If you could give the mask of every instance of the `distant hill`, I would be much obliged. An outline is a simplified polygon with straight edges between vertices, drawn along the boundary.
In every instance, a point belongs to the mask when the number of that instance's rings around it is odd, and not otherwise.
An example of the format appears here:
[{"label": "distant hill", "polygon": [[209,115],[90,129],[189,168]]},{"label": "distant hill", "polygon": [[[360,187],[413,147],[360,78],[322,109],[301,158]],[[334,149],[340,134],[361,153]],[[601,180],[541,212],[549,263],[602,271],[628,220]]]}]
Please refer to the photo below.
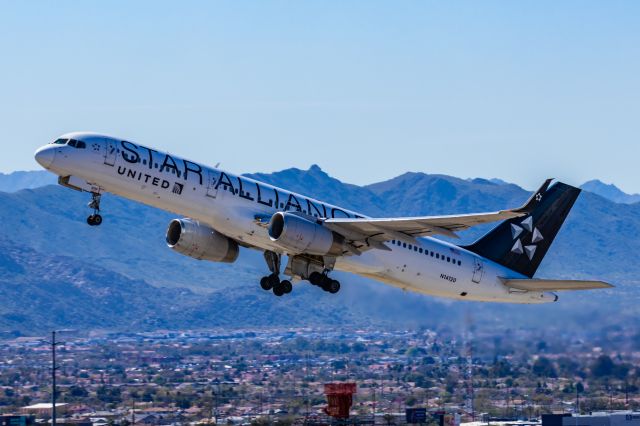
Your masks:
[{"label": "distant hill", "polygon": [[131,279],[80,258],[78,255],[36,252],[2,238],[0,242],[0,309],[0,330],[15,335],[27,333],[41,334],[54,328],[130,330],[209,328],[213,326],[240,326],[291,325],[294,320],[301,326],[352,322],[349,309],[337,314],[331,299],[316,302],[317,289],[308,287],[300,290],[297,298],[278,298],[253,286],[244,288],[236,284],[232,290],[222,289],[207,296],[197,294],[187,289],[153,287],[143,280]]},{"label": "distant hill", "polygon": [[47,171],[41,170],[43,171],[18,171],[7,174],[0,173],[0,191],[5,192],[15,192],[24,189],[31,189],[49,185],[57,184],[57,177]]},{"label": "distant hill", "polygon": [[[34,334],[51,327],[130,329],[176,328],[201,328],[215,326],[251,326],[323,324],[359,324],[402,327],[409,324],[462,326],[466,310],[471,312],[482,327],[549,327],[561,323],[567,329],[598,331],[605,325],[637,320],[640,265],[631,255],[640,251],[640,204],[621,205],[587,192],[582,194],[542,265],[538,276],[605,279],[619,286],[613,290],[562,294],[559,303],[543,306],[515,306],[452,301],[409,293],[350,274],[335,273],[344,286],[338,295],[329,295],[305,283],[295,286],[293,293],[280,299],[260,289],[257,280],[267,272],[260,252],[242,249],[239,261],[231,265],[199,261],[176,254],[165,246],[164,236],[171,214],[108,194],[103,200],[104,225],[93,229],[85,224],[88,196],[56,185],[10,193],[0,193],[0,301],[0,330]],[[252,174],[253,177],[375,216],[418,215],[492,210],[520,205],[530,194],[518,186],[481,179],[465,180],[443,175],[407,173],[390,180],[362,187],[339,182],[314,165],[309,170],[289,169],[271,174]],[[473,240],[487,229],[463,232],[462,242]]]},{"label": "distant hill", "polygon": [[593,193],[617,203],[630,204],[640,202],[640,194],[628,194],[619,189],[618,187],[613,184],[606,184],[598,180],[590,180],[581,186],[582,189]]}]

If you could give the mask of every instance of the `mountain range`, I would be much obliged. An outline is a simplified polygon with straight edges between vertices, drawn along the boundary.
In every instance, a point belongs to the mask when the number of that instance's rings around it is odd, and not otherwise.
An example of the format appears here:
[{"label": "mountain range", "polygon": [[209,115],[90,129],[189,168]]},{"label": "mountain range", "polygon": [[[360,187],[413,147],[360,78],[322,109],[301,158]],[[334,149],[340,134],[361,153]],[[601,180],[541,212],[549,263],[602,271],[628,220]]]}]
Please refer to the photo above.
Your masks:
[{"label": "mountain range", "polygon": [[597,180],[591,180],[581,185],[582,189],[599,195],[612,201],[618,203],[631,204],[640,202],[640,194],[628,194],[619,189],[618,187],[613,184],[607,184]]},{"label": "mountain range", "polygon": [[[465,312],[472,312],[478,323],[488,327],[551,327],[561,322],[566,327],[595,332],[606,326],[637,319],[639,264],[632,259],[639,247],[640,204],[624,204],[584,190],[538,272],[541,277],[602,279],[616,284],[616,288],[604,291],[565,293],[557,304],[526,307],[452,301],[409,293],[353,275],[336,273],[344,288],[335,296],[303,283],[295,286],[293,293],[279,299],[259,288],[258,279],[267,272],[260,252],[242,249],[240,259],[231,265],[198,261],[173,252],[164,244],[164,232],[173,215],[110,194],[103,198],[104,225],[95,228],[86,225],[88,195],[57,186],[38,186],[37,182],[49,183],[39,171],[0,176],[0,186],[10,192],[0,192],[0,301],[0,330],[10,334],[42,334],[53,327],[120,330],[170,328],[204,328],[218,326],[292,326],[331,324],[402,326],[409,324],[463,326]],[[410,172],[384,182],[363,186],[349,185],[327,175],[319,166],[312,166],[309,170],[289,169],[269,174],[258,173],[249,176],[373,216],[399,216],[486,211],[519,206],[530,193],[516,185],[500,181],[480,179],[464,180],[449,176]],[[462,242],[471,242],[490,227],[463,232]]]},{"label": "mountain range", "polygon": [[0,192],[14,192],[23,189],[30,189],[37,188],[42,186],[55,184],[57,181],[57,177],[46,171],[43,170],[39,171],[17,171],[7,174],[0,173]]}]

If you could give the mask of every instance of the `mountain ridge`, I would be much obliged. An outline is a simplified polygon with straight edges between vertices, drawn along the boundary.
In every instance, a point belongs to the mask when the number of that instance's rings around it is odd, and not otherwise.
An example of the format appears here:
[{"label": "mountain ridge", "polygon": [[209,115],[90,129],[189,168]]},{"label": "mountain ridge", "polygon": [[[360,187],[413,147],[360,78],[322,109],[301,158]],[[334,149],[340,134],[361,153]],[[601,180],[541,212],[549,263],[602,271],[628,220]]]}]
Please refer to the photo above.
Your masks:
[{"label": "mountain ridge", "polygon": [[0,173],[0,192],[15,192],[24,189],[32,189],[48,185],[52,185],[57,183],[57,177],[45,170],[40,170],[36,171],[15,171],[8,174]]},{"label": "mountain ridge", "polygon": [[626,204],[631,204],[640,202],[640,194],[629,194],[622,191],[615,184],[607,184],[599,180],[595,179],[586,182],[579,187],[586,191],[588,191],[617,203]]},{"label": "mountain ridge", "polygon": [[[316,164],[312,164],[307,171],[296,168],[291,168],[272,173],[248,173],[244,175],[268,182],[278,179],[280,175],[292,172],[305,173],[314,179],[327,178],[348,188],[356,189],[376,187],[390,181],[409,175],[422,175],[436,177],[440,177],[444,179],[455,179],[476,184],[500,185],[518,185],[496,178],[485,179],[480,177],[464,179],[442,174],[428,174],[421,172],[407,172],[394,178],[361,186],[341,182],[337,179],[331,177]],[[43,170],[35,171],[16,171],[6,174],[0,172],[0,192],[16,192],[23,189],[34,189],[43,186],[57,184],[57,179],[55,175]],[[597,179],[593,179],[581,184],[580,188],[618,203],[625,204],[640,202],[640,194],[628,194],[621,190],[614,184],[607,184]],[[300,187],[299,192],[309,191],[309,187]]]}]

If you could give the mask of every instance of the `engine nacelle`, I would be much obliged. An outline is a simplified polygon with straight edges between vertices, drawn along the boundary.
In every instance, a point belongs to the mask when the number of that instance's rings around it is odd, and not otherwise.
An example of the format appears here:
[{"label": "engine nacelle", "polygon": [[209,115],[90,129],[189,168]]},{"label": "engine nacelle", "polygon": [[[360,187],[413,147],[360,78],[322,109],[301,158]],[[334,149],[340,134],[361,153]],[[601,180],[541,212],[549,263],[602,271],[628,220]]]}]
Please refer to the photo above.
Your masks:
[{"label": "engine nacelle", "polygon": [[320,224],[292,213],[282,212],[277,212],[272,217],[269,224],[268,231],[271,240],[277,243],[284,248],[291,254],[301,254],[303,253],[315,255],[337,255],[342,254],[344,243],[344,238],[340,235],[332,231]]},{"label": "engine nacelle", "polygon": [[166,242],[170,248],[184,255],[200,260],[207,260],[217,262],[233,263],[237,259],[239,252],[238,244],[233,240],[219,233],[209,226],[203,225],[197,221],[185,218],[186,219],[175,219],[171,221],[168,227],[166,235]]}]

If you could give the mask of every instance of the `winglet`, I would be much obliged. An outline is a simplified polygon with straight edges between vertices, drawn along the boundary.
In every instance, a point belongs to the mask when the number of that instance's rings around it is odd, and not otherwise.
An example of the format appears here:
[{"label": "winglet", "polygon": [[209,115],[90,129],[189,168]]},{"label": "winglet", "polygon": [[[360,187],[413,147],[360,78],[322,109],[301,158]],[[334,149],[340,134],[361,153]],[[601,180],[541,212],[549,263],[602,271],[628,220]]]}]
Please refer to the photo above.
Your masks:
[{"label": "winglet", "polygon": [[531,213],[535,209],[542,199],[543,194],[546,192],[554,178],[549,178],[544,182],[538,190],[534,192],[522,207],[511,210],[517,213]]}]

